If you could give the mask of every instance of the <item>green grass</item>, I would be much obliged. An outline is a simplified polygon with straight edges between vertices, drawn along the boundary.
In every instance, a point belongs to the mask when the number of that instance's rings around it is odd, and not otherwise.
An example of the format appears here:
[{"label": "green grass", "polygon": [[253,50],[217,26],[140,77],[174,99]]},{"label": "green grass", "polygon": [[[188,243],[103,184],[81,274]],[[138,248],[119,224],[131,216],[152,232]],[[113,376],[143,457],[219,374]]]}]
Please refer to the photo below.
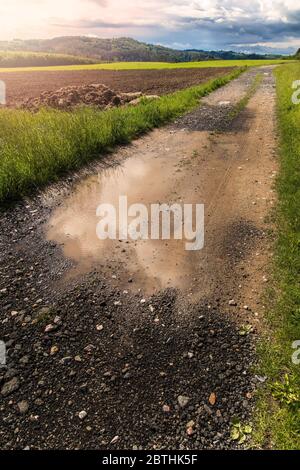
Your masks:
[{"label": "green grass", "polygon": [[136,70],[159,69],[197,68],[224,67],[238,67],[251,66],[272,65],[288,63],[288,60],[273,59],[275,60],[218,60],[210,61],[188,62],[175,63],[159,62],[118,62],[83,65],[60,66],[42,67],[20,67],[16,69],[14,68],[0,68],[0,72],[19,71],[30,71],[69,70],[73,71],[76,70]]},{"label": "green grass", "polygon": [[34,189],[56,179],[65,172],[78,168],[103,153],[108,151],[116,145],[129,142],[135,137],[153,128],[161,125],[181,115],[194,107],[199,103],[199,99],[238,76],[244,69],[236,69],[230,73],[203,84],[182,90],[155,100],[146,100],[137,106],[127,106],[104,111],[88,108],[81,108],[71,112],[65,112],[45,109],[33,114],[28,111],[8,109],[0,109],[0,201],[4,202],[27,194]]},{"label": "green grass", "polygon": [[50,66],[63,66],[83,64],[87,65],[93,63],[94,61],[82,57],[63,54],[46,53],[15,51],[0,51],[0,70],[4,71],[11,70],[18,70],[22,69],[23,70],[29,68],[29,70],[33,69],[37,66],[42,68]]},{"label": "green grass", "polygon": [[261,364],[259,373],[268,377],[266,388],[261,391],[258,404],[256,440],[259,445],[271,446],[276,449],[300,449],[300,365],[293,364],[292,355],[295,351],[292,347],[293,342],[300,339],[300,105],[292,105],[292,81],[300,79],[300,64],[293,64],[286,67],[280,67],[275,71],[277,82],[278,116],[280,139],[280,170],[277,182],[278,204],[274,215],[277,228],[277,238],[275,247],[274,272],[274,278],[266,296],[268,310],[266,328],[267,332],[260,348]]}]

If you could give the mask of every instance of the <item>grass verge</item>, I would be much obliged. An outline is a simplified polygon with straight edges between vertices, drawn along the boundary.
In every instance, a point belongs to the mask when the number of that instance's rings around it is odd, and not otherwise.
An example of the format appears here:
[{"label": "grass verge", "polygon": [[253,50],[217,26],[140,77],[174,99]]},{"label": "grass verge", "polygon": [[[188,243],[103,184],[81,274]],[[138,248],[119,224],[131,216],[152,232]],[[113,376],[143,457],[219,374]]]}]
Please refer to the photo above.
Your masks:
[{"label": "grass verge", "polygon": [[244,69],[240,68],[222,77],[213,79],[206,83],[176,92],[151,101],[147,100],[135,107],[127,106],[104,111],[88,108],[81,108],[71,112],[64,112],[47,109],[42,110],[34,115],[28,111],[5,109],[0,110],[0,202],[11,200],[27,194],[34,189],[56,179],[65,172],[78,168],[103,153],[108,151],[118,144],[128,143],[134,138],[141,134],[165,123],[192,109],[199,103],[199,99],[237,77]]},{"label": "grass verge", "polygon": [[[261,358],[260,375],[267,377],[266,386],[261,390],[258,402],[256,432],[255,439],[258,446],[270,447],[283,450],[300,449],[300,362],[300,338],[300,165],[299,161],[300,153],[300,105],[292,104],[292,82],[300,79],[300,64],[293,64],[286,67],[280,67],[275,71],[277,82],[277,103],[278,122],[280,137],[280,170],[277,182],[278,204],[274,214],[277,228],[277,236],[273,269],[274,273],[272,284],[266,295],[268,308],[266,333],[259,350]],[[299,341],[298,345],[294,341]]]}]

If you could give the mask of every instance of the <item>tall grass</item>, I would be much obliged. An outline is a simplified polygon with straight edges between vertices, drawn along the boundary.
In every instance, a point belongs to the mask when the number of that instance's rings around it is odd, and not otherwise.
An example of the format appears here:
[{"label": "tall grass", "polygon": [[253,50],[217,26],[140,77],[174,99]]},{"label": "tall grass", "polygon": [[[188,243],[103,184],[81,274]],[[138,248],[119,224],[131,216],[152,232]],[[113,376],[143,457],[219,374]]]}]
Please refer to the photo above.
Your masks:
[{"label": "tall grass", "polygon": [[292,105],[292,81],[300,79],[300,64],[294,64],[276,69],[278,108],[278,118],[280,137],[280,171],[277,183],[278,203],[275,214],[278,234],[275,250],[274,271],[274,283],[268,294],[267,336],[261,346],[261,374],[268,377],[268,385],[259,401],[258,412],[258,429],[257,436],[260,444],[271,445],[278,449],[300,449],[300,365],[292,363],[292,355],[295,351],[292,346],[293,341],[300,341],[300,105]]},{"label": "tall grass", "polygon": [[56,179],[63,173],[81,166],[118,144],[127,143],[140,134],[165,123],[191,109],[197,105],[200,98],[228,82],[239,75],[244,69],[238,69],[224,76],[212,80],[206,83],[171,94],[152,101],[145,101],[135,107],[127,106],[104,111],[87,108],[80,108],[73,112],[64,112],[46,109],[34,114],[27,111],[6,109],[0,110],[0,201],[17,198],[28,193],[33,189]]},{"label": "tall grass", "polygon": [[220,67],[224,68],[229,67],[262,66],[267,65],[277,65],[290,62],[285,59],[262,59],[260,60],[213,60],[209,61],[187,62],[170,63],[168,62],[119,62],[103,63],[83,65],[58,66],[44,67],[21,67],[17,69],[12,68],[4,69],[0,68],[0,72],[19,71],[30,71],[69,70],[139,70],[162,69],[196,68],[213,68]]}]

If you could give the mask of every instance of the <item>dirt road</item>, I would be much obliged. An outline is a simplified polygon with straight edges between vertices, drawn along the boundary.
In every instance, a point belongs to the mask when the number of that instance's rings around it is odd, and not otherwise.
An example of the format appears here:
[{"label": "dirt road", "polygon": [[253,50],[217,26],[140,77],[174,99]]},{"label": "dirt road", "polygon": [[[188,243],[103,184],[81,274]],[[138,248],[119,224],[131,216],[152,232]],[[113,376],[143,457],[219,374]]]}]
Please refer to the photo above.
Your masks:
[{"label": "dirt road", "polygon": [[[244,423],[250,421],[259,379],[251,370],[255,357],[255,342],[264,313],[261,294],[267,275],[267,264],[270,258],[267,217],[274,202],[273,179],[276,172],[274,117],[274,81],[270,67],[251,70],[205,99],[202,106],[171,125],[156,131],[120,150],[93,169],[94,173],[53,186],[46,192],[3,214],[1,220],[1,334],[8,346],[8,369],[0,373],[0,382],[4,383],[0,405],[3,422],[0,428],[1,448],[89,448],[170,449],[233,448],[237,446],[230,438],[230,427],[234,416]],[[97,220],[96,209],[100,202],[115,202],[120,194],[127,194],[129,202],[202,203],[205,208],[205,249],[195,252],[187,252],[180,241],[101,242],[95,235]],[[262,74],[262,82],[244,110],[231,122],[236,105],[249,89],[256,74]]]}]

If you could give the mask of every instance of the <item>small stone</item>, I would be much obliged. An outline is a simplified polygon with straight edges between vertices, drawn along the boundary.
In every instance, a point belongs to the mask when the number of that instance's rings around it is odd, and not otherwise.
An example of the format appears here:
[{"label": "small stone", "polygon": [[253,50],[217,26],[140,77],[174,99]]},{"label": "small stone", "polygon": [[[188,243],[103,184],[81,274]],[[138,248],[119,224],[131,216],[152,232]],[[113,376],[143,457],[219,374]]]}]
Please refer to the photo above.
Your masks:
[{"label": "small stone", "polygon": [[59,350],[58,346],[55,345],[51,347],[50,351],[50,355],[52,356],[56,354],[57,354],[57,353]]},{"label": "small stone", "polygon": [[48,324],[45,328],[44,332],[47,333],[54,331],[56,328],[57,327],[51,324]]},{"label": "small stone", "polygon": [[188,422],[186,426],[188,428],[193,428],[195,426],[195,422],[192,420]]},{"label": "small stone", "polygon": [[236,306],[237,304],[235,300],[233,299],[232,298],[229,302],[229,305],[232,306]]},{"label": "small stone", "polygon": [[77,354],[74,358],[75,361],[78,362],[82,362],[82,358],[78,355]]},{"label": "small stone", "polygon": [[169,406],[165,404],[164,406],[163,404],[162,410],[163,408],[163,412],[168,413],[170,412],[170,406]]},{"label": "small stone", "polygon": [[215,405],[216,401],[216,395],[215,393],[211,393],[209,398],[209,402],[212,406]]},{"label": "small stone", "polygon": [[84,349],[84,351],[88,353],[92,353],[95,348],[96,347],[92,344],[88,344]]},{"label": "small stone", "polygon": [[17,405],[20,413],[23,414],[27,413],[28,409],[29,409],[29,405],[27,401],[25,400],[19,401]]},{"label": "small stone", "polygon": [[262,383],[266,382],[267,378],[267,376],[265,376],[255,375],[255,379],[259,382]]},{"label": "small stone", "polygon": [[111,442],[109,443],[114,444],[119,440],[119,436],[115,436],[111,441]]},{"label": "small stone", "polygon": [[79,412],[78,415],[79,419],[82,420],[86,418],[87,414],[87,412],[83,410]]},{"label": "small stone", "polygon": [[5,383],[2,388],[1,391],[1,395],[5,397],[11,394],[17,390],[18,390],[20,383],[19,385],[19,381],[17,377],[15,377],[10,380],[10,381]]},{"label": "small stone", "polygon": [[179,395],[177,399],[178,401],[179,406],[182,408],[186,407],[190,400],[190,398],[186,396],[180,395]]},{"label": "small stone", "polygon": [[98,324],[100,325],[96,325],[96,330],[98,331],[102,331],[104,327],[103,326],[103,325]]}]

